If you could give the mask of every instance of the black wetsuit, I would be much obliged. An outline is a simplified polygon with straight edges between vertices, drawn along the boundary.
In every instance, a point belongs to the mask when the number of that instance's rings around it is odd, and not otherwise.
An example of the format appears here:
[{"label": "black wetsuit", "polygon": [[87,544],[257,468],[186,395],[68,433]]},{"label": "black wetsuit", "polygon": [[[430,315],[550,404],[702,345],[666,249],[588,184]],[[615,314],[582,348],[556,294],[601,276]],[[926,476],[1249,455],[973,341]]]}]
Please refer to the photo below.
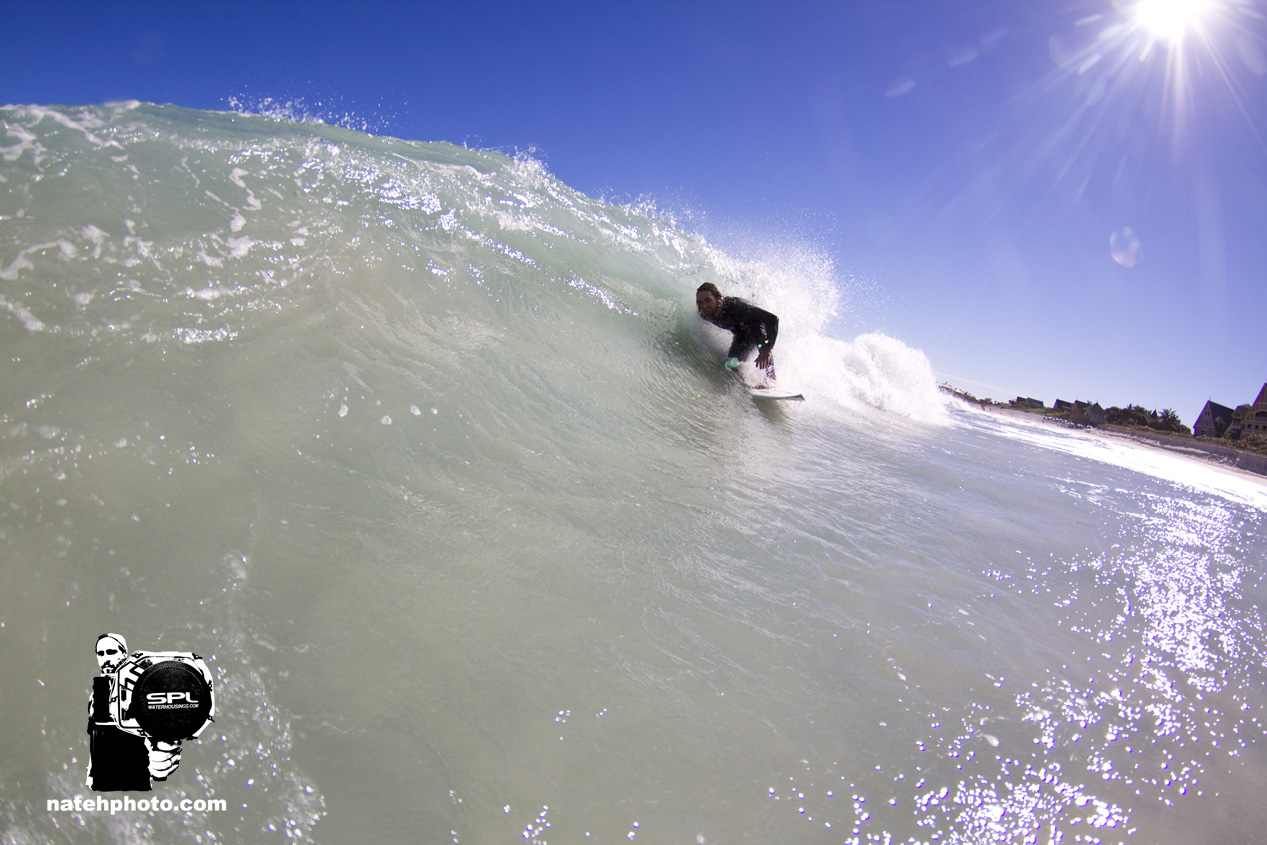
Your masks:
[{"label": "black wetsuit", "polygon": [[722,328],[733,332],[734,338],[727,356],[744,360],[754,349],[769,350],[774,346],[778,330],[778,318],[771,313],[755,306],[737,297],[722,297],[722,305],[720,313],[714,318],[703,317],[709,322]]}]

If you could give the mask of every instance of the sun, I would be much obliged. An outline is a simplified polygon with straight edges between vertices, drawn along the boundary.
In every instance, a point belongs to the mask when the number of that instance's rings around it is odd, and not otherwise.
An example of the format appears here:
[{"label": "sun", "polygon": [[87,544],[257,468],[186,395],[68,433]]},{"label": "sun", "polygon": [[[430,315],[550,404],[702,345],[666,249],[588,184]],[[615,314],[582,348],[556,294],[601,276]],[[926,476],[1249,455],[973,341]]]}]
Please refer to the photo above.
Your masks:
[{"label": "sun", "polygon": [[1210,0],[1141,0],[1135,8],[1135,15],[1138,21],[1156,40],[1174,44],[1181,42],[1188,29],[1198,24],[1203,13],[1210,4]]}]

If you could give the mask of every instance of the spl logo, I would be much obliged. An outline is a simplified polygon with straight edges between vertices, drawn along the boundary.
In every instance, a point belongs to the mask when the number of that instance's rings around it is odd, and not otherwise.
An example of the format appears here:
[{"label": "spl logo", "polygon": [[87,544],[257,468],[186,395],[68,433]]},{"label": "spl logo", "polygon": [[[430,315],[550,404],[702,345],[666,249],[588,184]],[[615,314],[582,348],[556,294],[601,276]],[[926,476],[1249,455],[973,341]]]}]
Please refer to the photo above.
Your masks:
[{"label": "spl logo", "polygon": [[97,639],[96,650],[101,675],[95,677],[90,701],[88,785],[96,791],[150,791],[152,780],[164,780],[179,766],[182,741],[198,737],[214,720],[215,712],[212,675],[202,658],[193,653],[136,651],[129,654],[123,636],[106,633]]},{"label": "spl logo", "polygon": [[193,693],[188,691],[169,691],[165,692],[152,692],[145,694],[149,710],[160,709],[195,709],[199,707],[199,702],[193,698]]}]

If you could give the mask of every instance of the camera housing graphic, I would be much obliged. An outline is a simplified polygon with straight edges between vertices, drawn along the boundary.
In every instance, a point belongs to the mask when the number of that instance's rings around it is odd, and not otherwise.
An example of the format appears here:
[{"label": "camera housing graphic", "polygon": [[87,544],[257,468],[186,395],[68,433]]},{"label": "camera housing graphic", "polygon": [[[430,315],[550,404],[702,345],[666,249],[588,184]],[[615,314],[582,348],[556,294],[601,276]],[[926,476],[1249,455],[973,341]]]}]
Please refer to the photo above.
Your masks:
[{"label": "camera housing graphic", "polygon": [[129,734],[170,743],[198,737],[215,718],[213,678],[203,659],[194,653],[136,651],[124,659],[114,673],[95,677],[93,689],[95,724],[112,725]]}]

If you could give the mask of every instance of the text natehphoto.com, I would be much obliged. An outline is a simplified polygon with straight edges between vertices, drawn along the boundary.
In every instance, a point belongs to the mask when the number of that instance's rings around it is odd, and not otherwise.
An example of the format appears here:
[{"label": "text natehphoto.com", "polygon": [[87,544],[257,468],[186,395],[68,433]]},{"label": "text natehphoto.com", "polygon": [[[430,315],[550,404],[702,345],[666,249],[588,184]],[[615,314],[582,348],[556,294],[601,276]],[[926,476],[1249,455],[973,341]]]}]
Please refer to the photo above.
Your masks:
[{"label": "text natehphoto.com", "polygon": [[112,815],[121,812],[227,812],[227,801],[223,799],[182,799],[178,800],[154,798],[133,799],[130,795],[119,798],[109,798],[99,795],[86,798],[77,795],[72,799],[47,799],[46,808],[48,812],[75,812],[98,813],[108,812]]}]

